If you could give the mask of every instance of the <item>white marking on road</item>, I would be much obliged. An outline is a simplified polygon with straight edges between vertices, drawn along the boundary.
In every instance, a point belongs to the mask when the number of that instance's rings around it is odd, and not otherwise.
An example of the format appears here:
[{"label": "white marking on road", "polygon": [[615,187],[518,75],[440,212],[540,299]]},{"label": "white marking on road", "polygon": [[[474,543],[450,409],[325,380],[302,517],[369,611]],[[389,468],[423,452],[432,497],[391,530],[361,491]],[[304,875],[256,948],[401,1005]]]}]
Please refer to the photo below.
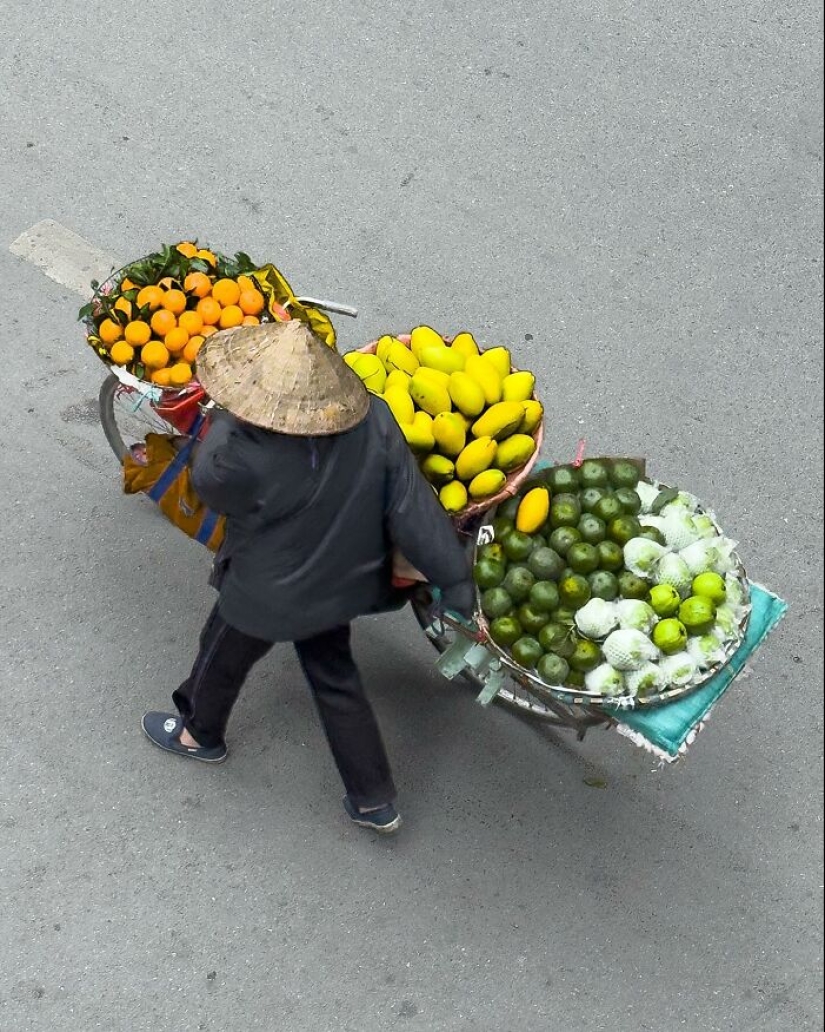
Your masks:
[{"label": "white marking on road", "polygon": [[46,219],[32,226],[11,243],[9,250],[14,254],[35,265],[53,280],[87,299],[92,296],[91,280],[103,281],[116,269],[122,265],[115,257],[97,248],[72,231],[54,220]]}]

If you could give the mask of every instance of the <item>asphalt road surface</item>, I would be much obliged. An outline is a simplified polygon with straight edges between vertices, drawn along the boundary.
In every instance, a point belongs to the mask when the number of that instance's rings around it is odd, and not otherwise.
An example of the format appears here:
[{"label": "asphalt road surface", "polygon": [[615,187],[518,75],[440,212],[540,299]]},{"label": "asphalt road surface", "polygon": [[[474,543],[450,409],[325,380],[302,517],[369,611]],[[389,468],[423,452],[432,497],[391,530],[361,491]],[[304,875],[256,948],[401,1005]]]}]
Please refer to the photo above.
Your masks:
[{"label": "asphalt road surface", "polygon": [[[0,34],[0,696],[3,715],[0,862],[0,1029],[81,1032],[379,1032],[402,1028],[427,1032],[814,1032],[822,1028],[822,479],[821,20],[811,4],[750,2],[442,3],[193,3],[4,0]],[[548,414],[547,458],[569,460],[582,436],[591,454],[646,454],[651,471],[711,502],[757,579],[790,601],[789,615],[757,658],[752,677],[732,688],[684,762],[667,771],[611,731],[574,739],[540,730],[440,679],[410,613],[360,623],[356,645],[396,769],[405,828],[389,843],[349,826],[341,807],[342,792],[291,650],[281,647],[255,671],[230,726],[230,763],[212,771],[156,752],[138,730],[143,709],[163,707],[187,668],[210,600],[207,553],[160,520],[149,503],[125,497],[95,414],[103,368],[84,343],[74,315],[81,298],[8,249],[21,233],[49,218],[120,260],[141,256],[167,240],[192,237],[275,261],[300,290],[357,305],[358,321],[336,320],[344,348],[423,321],[513,347],[519,363],[536,371]]]}]

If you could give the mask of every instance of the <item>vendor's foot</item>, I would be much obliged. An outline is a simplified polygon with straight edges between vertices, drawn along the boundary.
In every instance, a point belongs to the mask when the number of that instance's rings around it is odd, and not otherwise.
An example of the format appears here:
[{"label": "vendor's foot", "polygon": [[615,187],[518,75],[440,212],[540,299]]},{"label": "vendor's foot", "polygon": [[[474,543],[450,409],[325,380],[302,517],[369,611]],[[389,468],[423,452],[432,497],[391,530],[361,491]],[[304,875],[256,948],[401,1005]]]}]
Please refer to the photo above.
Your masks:
[{"label": "vendor's foot", "polygon": [[159,748],[179,755],[209,763],[221,763],[227,758],[227,749],[225,745],[214,747],[203,747],[187,732],[179,715],[152,711],[145,714],[142,720],[142,728],[147,737]]},{"label": "vendor's foot", "polygon": [[357,825],[375,831],[380,834],[391,834],[397,831],[401,824],[400,816],[392,804],[388,804],[375,808],[358,808],[347,795],[344,799],[344,807],[351,820]]}]

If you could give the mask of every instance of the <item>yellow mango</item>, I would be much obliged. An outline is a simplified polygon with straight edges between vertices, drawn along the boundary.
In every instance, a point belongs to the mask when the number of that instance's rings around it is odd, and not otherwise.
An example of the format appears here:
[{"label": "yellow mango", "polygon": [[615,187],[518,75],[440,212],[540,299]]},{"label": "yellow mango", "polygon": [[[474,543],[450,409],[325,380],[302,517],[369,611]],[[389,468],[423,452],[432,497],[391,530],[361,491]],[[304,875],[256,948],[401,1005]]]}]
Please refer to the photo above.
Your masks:
[{"label": "yellow mango", "polygon": [[479,416],[486,406],[486,399],[483,391],[479,384],[467,373],[459,371],[454,373],[450,376],[448,389],[452,400],[458,410],[465,416],[473,418]]},{"label": "yellow mango", "polygon": [[486,404],[491,405],[501,401],[502,393],[502,380],[491,363],[485,362],[481,356],[472,356],[466,359],[465,371],[480,387],[484,393]]},{"label": "yellow mango", "polygon": [[448,374],[463,370],[466,362],[465,356],[449,348],[443,347],[425,347],[419,351],[419,361],[421,366],[439,370]]},{"label": "yellow mango", "polygon": [[413,421],[413,424],[432,433],[433,419],[428,413],[421,411],[416,411]]},{"label": "yellow mango", "polygon": [[413,354],[418,358],[421,350],[427,347],[446,347],[445,343],[442,337],[433,329],[426,325],[421,325],[414,328],[411,333],[411,341],[410,348]]},{"label": "yellow mango", "polygon": [[411,450],[419,454],[427,454],[431,452],[435,446],[435,439],[430,428],[426,427],[414,420],[412,423],[401,425],[401,429]]},{"label": "yellow mango", "polygon": [[529,535],[536,533],[546,522],[550,508],[550,498],[549,491],[541,486],[529,491],[522,500],[517,511],[516,520],[516,530]]},{"label": "yellow mango", "polygon": [[523,404],[518,402],[501,402],[492,406],[473,424],[472,432],[475,437],[491,437],[499,441],[503,440],[517,431],[524,417]]},{"label": "yellow mango", "polygon": [[421,469],[425,477],[432,483],[439,485],[448,483],[454,479],[455,473],[455,466],[453,462],[444,456],[433,454],[427,456],[421,463]]},{"label": "yellow mango", "polygon": [[377,355],[369,354],[359,354],[351,366],[370,392],[378,394],[383,393],[386,384],[387,374],[384,365]]},{"label": "yellow mango", "polygon": [[489,468],[495,460],[497,448],[496,442],[490,437],[476,439],[466,446],[456,460],[455,467],[457,476],[463,481],[471,481],[477,476]]},{"label": "yellow mango", "polygon": [[409,349],[404,344],[399,341],[394,341],[389,348],[384,363],[388,373],[396,370],[400,370],[412,376],[417,370],[419,366],[418,361]]},{"label": "yellow mango", "polygon": [[451,411],[452,403],[447,389],[418,372],[412,378],[409,387],[409,395],[418,407],[435,418],[439,413]]},{"label": "yellow mango", "polygon": [[424,366],[420,366],[417,372],[421,377],[429,380],[448,390],[449,391],[450,375],[442,371]]},{"label": "yellow mango", "polygon": [[469,485],[469,496],[475,500],[479,500],[490,497],[498,493],[506,482],[506,476],[503,471],[495,469],[489,469],[475,476]]},{"label": "yellow mango", "polygon": [[511,374],[512,369],[511,356],[509,350],[503,347],[495,347],[483,352],[481,356],[483,360],[493,366],[498,374],[500,379],[503,380]]},{"label": "yellow mango", "polygon": [[506,472],[514,470],[524,465],[534,453],[536,446],[533,437],[521,434],[515,434],[498,444],[495,460],[496,467]]},{"label": "yellow mango", "polygon": [[412,425],[415,413],[414,404],[409,392],[398,386],[385,391],[383,398],[392,411],[395,418],[399,425]]},{"label": "yellow mango", "polygon": [[527,370],[509,374],[502,382],[502,397],[504,401],[510,401],[525,402],[532,398],[535,386],[535,376]]},{"label": "yellow mango", "polygon": [[432,432],[437,446],[440,453],[446,456],[454,458],[458,456],[464,448],[466,443],[466,429],[460,417],[450,412],[441,412],[433,419]]},{"label": "yellow mango", "polygon": [[478,356],[480,352],[477,344],[472,334],[464,330],[456,336],[451,345],[452,350],[461,353],[466,358]]},{"label": "yellow mango", "polygon": [[522,434],[533,434],[543,419],[544,411],[542,404],[536,400],[530,400],[523,403],[525,414],[522,422],[517,431]]},{"label": "yellow mango", "polygon": [[444,509],[450,514],[455,514],[459,513],[466,507],[468,500],[467,490],[461,482],[457,481],[453,481],[442,488],[439,494],[439,499]]},{"label": "yellow mango", "polygon": [[349,367],[354,369],[355,364],[360,356],[360,353],[357,351],[347,352],[347,353],[343,355],[343,360]]},{"label": "yellow mango", "polygon": [[409,392],[409,384],[412,377],[407,373],[399,369],[395,369],[387,375],[385,386],[385,390],[397,387]]}]

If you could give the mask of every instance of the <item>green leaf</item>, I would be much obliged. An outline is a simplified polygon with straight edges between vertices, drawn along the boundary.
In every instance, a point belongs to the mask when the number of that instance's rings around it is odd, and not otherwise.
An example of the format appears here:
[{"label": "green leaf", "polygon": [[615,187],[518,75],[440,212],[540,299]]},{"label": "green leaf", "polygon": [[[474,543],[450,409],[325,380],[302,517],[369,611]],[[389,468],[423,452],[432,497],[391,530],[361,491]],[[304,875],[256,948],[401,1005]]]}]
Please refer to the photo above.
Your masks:
[{"label": "green leaf", "polygon": [[659,492],[652,504],[651,509],[651,513],[658,514],[667,505],[677,499],[679,493],[677,489],[673,488],[666,488]]},{"label": "green leaf", "polygon": [[89,302],[81,307],[78,312],[78,321],[90,319],[95,309],[95,302]]}]

